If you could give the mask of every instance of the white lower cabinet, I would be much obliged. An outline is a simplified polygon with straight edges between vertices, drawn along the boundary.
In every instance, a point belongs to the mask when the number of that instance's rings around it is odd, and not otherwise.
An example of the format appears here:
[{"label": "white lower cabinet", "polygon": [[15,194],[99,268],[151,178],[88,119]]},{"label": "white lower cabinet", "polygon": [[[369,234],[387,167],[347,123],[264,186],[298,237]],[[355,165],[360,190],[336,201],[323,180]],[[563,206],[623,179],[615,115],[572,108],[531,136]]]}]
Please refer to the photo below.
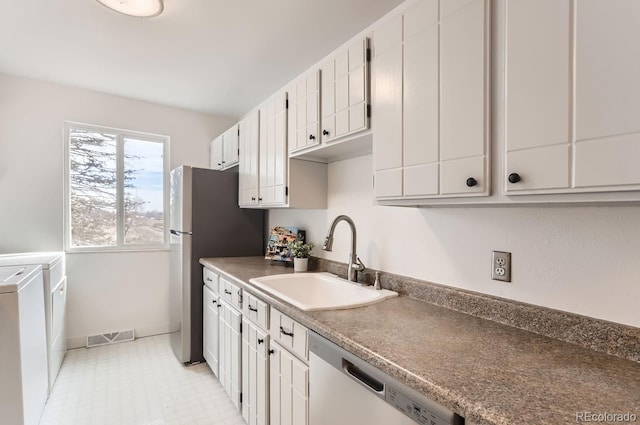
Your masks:
[{"label": "white lower cabinet", "polygon": [[268,362],[269,338],[267,331],[261,329],[243,316],[242,339],[242,415],[246,423],[250,425],[263,425],[268,424],[269,374]]},{"label": "white lower cabinet", "polygon": [[274,308],[271,308],[270,323],[270,330],[272,339],[270,352],[270,415],[271,425],[308,425],[309,410],[308,393],[309,382],[308,351],[308,332],[307,328]]},{"label": "white lower cabinet", "polygon": [[219,345],[219,316],[218,312],[220,307],[219,295],[208,287],[204,285],[203,290],[203,350],[204,358],[214,374],[219,377],[219,355],[218,351]]},{"label": "white lower cabinet", "polygon": [[204,282],[204,357],[236,408],[241,410],[243,418],[248,425],[307,425],[309,421],[309,376],[308,353],[308,329],[296,321],[206,267],[203,273]]},{"label": "white lower cabinet", "polygon": [[220,300],[219,327],[219,338],[220,344],[219,367],[219,380],[225,391],[231,399],[236,408],[240,409],[241,401],[241,313],[234,308],[225,300]]},{"label": "white lower cabinet", "polygon": [[308,384],[309,366],[275,342],[271,344],[270,355],[270,425],[307,425],[309,416]]}]

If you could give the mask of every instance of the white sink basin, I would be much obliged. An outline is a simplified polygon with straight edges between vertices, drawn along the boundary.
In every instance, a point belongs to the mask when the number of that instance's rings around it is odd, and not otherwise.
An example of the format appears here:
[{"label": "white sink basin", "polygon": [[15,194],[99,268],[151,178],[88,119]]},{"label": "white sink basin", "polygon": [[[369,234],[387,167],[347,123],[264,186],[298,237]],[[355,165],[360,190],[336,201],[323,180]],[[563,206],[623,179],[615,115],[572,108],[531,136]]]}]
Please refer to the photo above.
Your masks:
[{"label": "white sink basin", "polygon": [[387,298],[398,296],[396,292],[385,290],[375,290],[369,286],[362,286],[340,278],[330,273],[304,273],[302,274],[281,274],[250,279],[251,283],[263,290],[305,311],[342,309],[374,304]]}]

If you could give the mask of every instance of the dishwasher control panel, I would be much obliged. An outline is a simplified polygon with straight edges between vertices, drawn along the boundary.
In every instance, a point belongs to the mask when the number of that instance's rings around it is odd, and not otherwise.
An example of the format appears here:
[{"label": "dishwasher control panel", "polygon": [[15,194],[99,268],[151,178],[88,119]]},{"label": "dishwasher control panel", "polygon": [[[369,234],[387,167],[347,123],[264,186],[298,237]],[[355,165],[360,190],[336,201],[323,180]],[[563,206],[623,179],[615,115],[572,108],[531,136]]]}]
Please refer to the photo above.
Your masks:
[{"label": "dishwasher control panel", "polygon": [[411,418],[419,424],[424,425],[449,425],[451,422],[440,417],[423,405],[399,391],[399,390],[387,384],[386,391],[386,401]]}]

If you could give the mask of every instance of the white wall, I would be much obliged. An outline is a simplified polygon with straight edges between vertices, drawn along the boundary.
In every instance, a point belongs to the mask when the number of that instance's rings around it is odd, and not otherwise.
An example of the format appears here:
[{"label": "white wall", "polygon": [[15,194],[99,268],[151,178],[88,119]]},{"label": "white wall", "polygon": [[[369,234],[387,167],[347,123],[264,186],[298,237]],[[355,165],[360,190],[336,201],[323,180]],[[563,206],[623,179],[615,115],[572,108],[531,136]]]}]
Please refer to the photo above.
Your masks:
[{"label": "white wall", "polygon": [[[307,229],[309,240],[321,243],[333,218],[342,213],[354,218],[358,233],[358,254],[369,267],[433,282],[640,327],[637,302],[640,298],[640,225],[640,206],[584,207],[490,207],[412,208],[374,206],[371,184],[372,159],[370,155],[329,164],[329,194],[327,211],[297,210],[270,210],[269,225],[295,225]],[[513,272],[511,283],[501,283],[490,279],[492,249],[512,252]],[[337,228],[332,253],[315,248],[315,255],[347,263],[350,244],[348,226],[342,222]]]},{"label": "white wall", "polygon": [[[50,251],[63,250],[63,122],[67,120],[165,135],[171,138],[171,167],[183,164],[208,167],[209,141],[233,124],[233,120],[54,84],[0,74],[0,209],[0,253],[28,251]],[[68,335],[74,343],[86,335],[134,327],[139,334],[162,332],[168,330],[168,252],[147,253],[68,254],[69,293],[68,316]]]}]

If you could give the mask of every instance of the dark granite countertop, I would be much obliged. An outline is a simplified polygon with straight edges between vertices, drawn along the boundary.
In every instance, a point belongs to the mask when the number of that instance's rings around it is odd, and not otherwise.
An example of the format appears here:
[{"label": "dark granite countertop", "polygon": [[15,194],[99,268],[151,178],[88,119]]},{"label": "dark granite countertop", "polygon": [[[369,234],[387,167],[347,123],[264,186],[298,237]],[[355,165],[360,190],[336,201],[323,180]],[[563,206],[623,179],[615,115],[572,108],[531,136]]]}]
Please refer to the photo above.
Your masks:
[{"label": "dark granite countertop", "polygon": [[640,363],[588,349],[569,343],[403,296],[389,299],[374,305],[343,310],[304,312],[254,287],[249,281],[253,277],[294,272],[280,265],[271,266],[263,257],[207,258],[199,262],[231,278],[256,295],[303,324],[397,379],[459,414],[475,424],[576,424],[578,412],[634,414],[640,418]]}]

